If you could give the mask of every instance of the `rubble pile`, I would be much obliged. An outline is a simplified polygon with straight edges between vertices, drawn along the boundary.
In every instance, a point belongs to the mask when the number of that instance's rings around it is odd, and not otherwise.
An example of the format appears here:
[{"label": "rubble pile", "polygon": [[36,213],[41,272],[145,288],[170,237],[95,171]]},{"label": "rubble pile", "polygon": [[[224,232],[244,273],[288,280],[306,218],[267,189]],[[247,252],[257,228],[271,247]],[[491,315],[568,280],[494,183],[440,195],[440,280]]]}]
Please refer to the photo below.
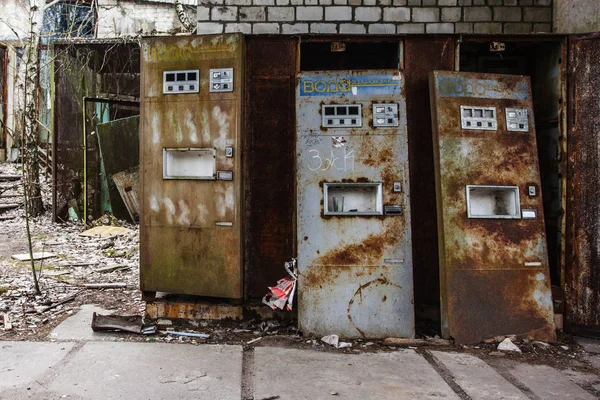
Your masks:
[{"label": "rubble pile", "polygon": [[[70,222],[55,225],[51,220],[51,211],[47,210],[43,215],[30,219],[33,253],[46,253],[44,259],[34,259],[42,294],[35,294],[26,234],[23,206],[1,213],[0,246],[0,338],[29,339],[42,335],[73,312],[80,303],[97,303],[120,312],[143,315],[145,305],[138,290],[139,274],[138,227],[122,221],[118,222],[124,229],[115,237],[88,237],[79,235],[88,229],[84,225]],[[5,163],[0,165],[0,174],[19,174],[18,165]],[[50,209],[49,186],[41,178],[45,208]],[[13,255],[25,256],[25,261],[14,260]],[[108,218],[113,226],[114,219]],[[112,286],[118,289],[108,289]]]}]

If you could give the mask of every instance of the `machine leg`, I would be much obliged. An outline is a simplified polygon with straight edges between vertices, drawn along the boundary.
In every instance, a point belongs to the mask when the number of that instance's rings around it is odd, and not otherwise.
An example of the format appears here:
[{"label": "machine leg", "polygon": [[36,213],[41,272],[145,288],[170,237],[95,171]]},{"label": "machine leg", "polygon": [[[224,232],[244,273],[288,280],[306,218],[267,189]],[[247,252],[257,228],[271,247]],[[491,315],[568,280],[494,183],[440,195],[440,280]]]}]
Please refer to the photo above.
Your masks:
[{"label": "machine leg", "polygon": [[156,291],[142,291],[142,300],[146,302],[154,302],[154,301],[156,298]]}]

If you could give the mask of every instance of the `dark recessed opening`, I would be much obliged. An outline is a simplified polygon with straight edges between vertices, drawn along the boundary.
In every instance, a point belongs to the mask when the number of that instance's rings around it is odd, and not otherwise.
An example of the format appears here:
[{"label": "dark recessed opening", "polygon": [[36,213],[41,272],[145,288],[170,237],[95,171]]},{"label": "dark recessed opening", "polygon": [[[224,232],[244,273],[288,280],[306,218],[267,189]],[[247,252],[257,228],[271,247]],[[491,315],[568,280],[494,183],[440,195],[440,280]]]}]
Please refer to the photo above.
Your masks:
[{"label": "dark recessed opening", "polygon": [[342,52],[331,52],[331,42],[302,42],[301,47],[300,57],[301,59],[300,67],[303,71],[326,70],[344,70],[367,69],[399,69],[399,42],[350,42],[346,43],[346,50]]}]

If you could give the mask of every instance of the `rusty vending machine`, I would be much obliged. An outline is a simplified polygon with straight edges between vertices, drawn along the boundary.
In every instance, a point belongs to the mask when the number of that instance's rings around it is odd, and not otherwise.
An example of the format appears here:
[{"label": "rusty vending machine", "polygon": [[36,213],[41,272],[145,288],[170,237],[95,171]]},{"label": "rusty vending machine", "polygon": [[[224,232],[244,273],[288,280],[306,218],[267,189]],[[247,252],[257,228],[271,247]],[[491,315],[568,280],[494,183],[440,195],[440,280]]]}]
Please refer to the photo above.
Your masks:
[{"label": "rusty vending machine", "polygon": [[378,338],[391,336],[414,337],[413,283],[408,175],[405,87],[404,75],[397,70],[303,72],[298,76],[296,93],[297,123],[297,181],[298,203],[297,214],[299,289],[299,326],[307,334],[324,335],[332,333],[351,338],[359,337]]},{"label": "rusty vending machine", "polygon": [[147,300],[151,300],[156,291],[237,299],[242,297],[241,209],[240,200],[242,196],[241,173],[241,138],[244,65],[244,43],[242,34],[228,34],[144,39],[142,43],[141,76],[142,88],[140,143],[141,212],[140,225],[140,286]]},{"label": "rusty vending machine", "polygon": [[548,261],[531,89],[529,77],[436,71],[430,75],[439,237],[442,333],[444,337],[453,337],[460,343],[473,343],[499,335],[517,334],[548,342],[556,341]]}]

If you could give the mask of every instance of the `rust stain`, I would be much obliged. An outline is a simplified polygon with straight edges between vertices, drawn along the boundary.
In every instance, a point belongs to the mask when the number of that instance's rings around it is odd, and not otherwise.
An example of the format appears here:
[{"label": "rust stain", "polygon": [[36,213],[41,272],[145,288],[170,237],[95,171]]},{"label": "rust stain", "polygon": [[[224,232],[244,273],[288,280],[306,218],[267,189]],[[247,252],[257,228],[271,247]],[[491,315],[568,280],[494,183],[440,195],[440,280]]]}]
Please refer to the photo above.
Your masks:
[{"label": "rust stain", "polygon": [[[366,337],[365,332],[358,327],[353,320],[351,313],[352,308],[355,302],[355,301],[362,302],[362,292],[370,286],[375,285],[390,285],[401,289],[401,286],[392,282],[384,276],[374,279],[364,284],[360,285],[358,289],[355,292],[348,304],[347,311],[347,317],[350,322],[360,334],[362,337]],[[388,299],[385,295],[381,302],[384,302]]]},{"label": "rust stain", "polygon": [[[449,322],[443,329],[444,336],[453,336],[459,343],[473,343],[493,336],[509,333],[531,335],[538,340],[551,341],[555,340],[542,199],[541,192],[531,198],[527,193],[527,186],[540,181],[534,125],[530,115],[530,132],[510,132],[506,130],[505,107],[533,109],[531,101],[515,99],[494,99],[439,96],[434,99],[436,103],[435,114],[437,121],[434,137],[438,154],[436,167],[439,171],[438,212],[442,212],[443,225],[439,227],[443,240],[440,244],[444,257],[441,261],[442,314]],[[537,219],[467,218],[466,185],[519,186],[520,209],[534,209],[537,213]],[[495,106],[498,125],[497,131],[462,130],[460,120],[460,109],[462,105],[471,106]],[[510,97],[526,83],[524,77],[440,72],[446,76],[460,77],[474,86],[492,81],[501,82],[494,90]]]},{"label": "rust stain", "polygon": [[600,335],[600,267],[600,232],[598,228],[600,221],[600,205],[598,198],[600,187],[598,180],[600,173],[600,156],[598,151],[600,118],[600,101],[597,89],[600,85],[600,37],[597,33],[582,37],[573,37],[569,39],[568,109],[567,202],[566,225],[567,229],[565,275],[566,294],[565,325],[570,332],[596,336]]}]

